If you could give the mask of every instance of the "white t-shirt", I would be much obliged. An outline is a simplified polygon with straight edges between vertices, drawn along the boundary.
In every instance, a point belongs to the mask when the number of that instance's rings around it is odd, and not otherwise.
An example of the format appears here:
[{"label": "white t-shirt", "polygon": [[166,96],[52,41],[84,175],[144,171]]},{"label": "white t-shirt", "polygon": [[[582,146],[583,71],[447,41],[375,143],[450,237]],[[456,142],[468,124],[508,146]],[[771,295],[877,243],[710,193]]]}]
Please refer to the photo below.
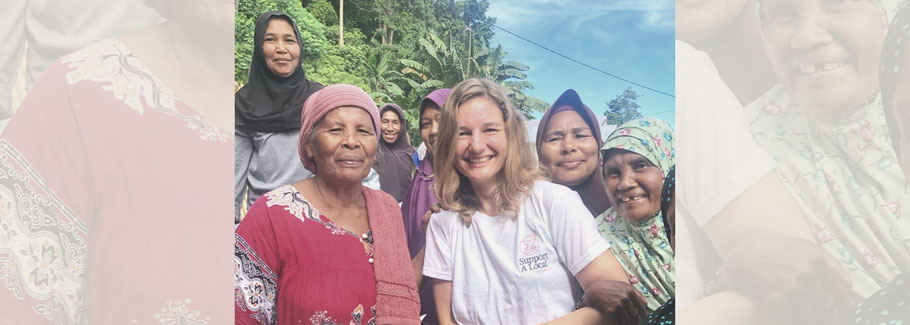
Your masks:
[{"label": "white t-shirt", "polygon": [[581,289],[574,276],[597,257],[609,249],[609,245],[598,233],[592,216],[576,193],[567,187],[543,181],[537,181],[529,198],[522,204],[517,217],[497,216],[491,217],[479,212],[473,214],[471,227],[466,226],[454,212],[444,211],[432,216],[428,228],[423,275],[452,282],[452,307],[456,322],[462,324],[536,324],[552,320],[572,312],[576,303],[581,297]]},{"label": "white t-shirt", "polygon": [[678,217],[676,239],[677,307],[683,307],[700,297],[705,279],[700,276],[696,268],[702,261],[696,258],[712,255],[713,251],[696,252],[696,250],[713,249],[704,236],[696,233],[724,208],[759,180],[773,170],[777,164],[757,144],[749,132],[749,124],[742,106],[720,77],[708,55],[695,49],[690,44],[676,41],[676,84],[677,166],[676,173],[677,183],[676,212]]}]

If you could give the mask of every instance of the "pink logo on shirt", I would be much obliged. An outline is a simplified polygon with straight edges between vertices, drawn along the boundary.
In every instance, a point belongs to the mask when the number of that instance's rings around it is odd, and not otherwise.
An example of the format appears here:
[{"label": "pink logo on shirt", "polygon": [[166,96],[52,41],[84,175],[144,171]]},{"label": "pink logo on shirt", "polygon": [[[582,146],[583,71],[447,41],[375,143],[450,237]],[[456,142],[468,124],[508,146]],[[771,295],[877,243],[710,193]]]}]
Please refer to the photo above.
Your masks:
[{"label": "pink logo on shirt", "polygon": [[530,234],[521,240],[520,245],[520,249],[521,253],[525,256],[529,256],[534,254],[538,252],[540,244],[539,239],[535,234]]}]

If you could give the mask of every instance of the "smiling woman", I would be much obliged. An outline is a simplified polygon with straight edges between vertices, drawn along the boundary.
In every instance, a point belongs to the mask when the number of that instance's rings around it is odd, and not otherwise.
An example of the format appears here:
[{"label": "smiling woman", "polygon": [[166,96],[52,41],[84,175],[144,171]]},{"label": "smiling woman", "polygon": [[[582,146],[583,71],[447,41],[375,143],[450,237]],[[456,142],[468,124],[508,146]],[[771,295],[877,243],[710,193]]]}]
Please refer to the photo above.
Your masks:
[{"label": "smiling woman", "polygon": [[655,309],[675,296],[675,270],[674,255],[666,232],[660,208],[661,191],[665,175],[675,163],[674,135],[666,121],[644,119],[630,121],[620,126],[611,134],[602,148],[604,157],[603,170],[607,191],[612,207],[596,218],[601,235],[613,244],[610,248],[618,258],[632,283],[646,298],[650,310]]},{"label": "smiling woman", "polygon": [[369,172],[378,146],[379,117],[375,104],[365,92],[355,86],[339,84],[327,87],[313,94],[305,103],[298,152],[301,163],[316,175],[312,178],[280,187],[260,197],[237,228],[235,238],[235,323],[240,324],[284,324],[303,319],[316,323],[339,321],[343,323],[418,324],[419,303],[399,210],[394,198],[382,192],[364,187],[360,184]]},{"label": "smiling woman", "polygon": [[[440,114],[439,138],[436,150],[436,192],[440,203],[446,211],[433,215],[429,221],[423,275],[431,277],[440,324],[469,323],[535,324],[546,322],[573,324],[635,323],[646,315],[644,303],[631,287],[609,246],[594,230],[593,219],[576,193],[563,186],[539,180],[539,168],[527,140],[522,115],[514,109],[501,87],[489,80],[467,79],[453,89]],[[595,285],[603,283],[615,285],[618,290],[602,294],[610,299],[610,313],[587,307],[574,310],[582,289],[592,295]]]},{"label": "smiling woman", "polygon": [[549,174],[553,182],[570,187],[579,194],[589,211],[595,216],[600,214],[610,207],[609,201],[603,200],[606,196],[601,167],[599,149],[602,145],[601,131],[595,115],[581,100],[575,90],[569,89],[564,92],[544,114],[540,120],[536,140],[538,156],[542,165]]},{"label": "smiling woman", "polygon": [[267,67],[274,73],[281,77],[288,77],[294,72],[299,64],[300,46],[295,28],[286,17],[285,18],[270,19],[263,40],[262,49]]},{"label": "smiling woman", "polygon": [[796,199],[805,204],[805,216],[821,246],[832,256],[837,256],[852,282],[851,288],[858,297],[868,297],[901,271],[910,269],[910,249],[904,243],[910,240],[910,226],[902,220],[909,214],[905,178],[892,145],[879,90],[879,66],[887,19],[885,1],[762,0],[760,8],[762,31],[771,61],[781,85],[774,88],[746,108],[752,134],[759,146],[778,161],[778,170],[784,182],[794,190]]},{"label": "smiling woman", "polygon": [[381,139],[377,156],[374,167],[379,176],[381,190],[393,196],[398,202],[402,202],[409,185],[413,168],[412,156],[415,152],[414,148],[410,146],[407,131],[407,124],[402,110],[397,104],[387,103],[380,106],[381,130]]},{"label": "smiling woman", "polygon": [[324,85],[308,80],[299,63],[299,56],[302,45],[296,25],[287,14],[273,11],[262,14],[256,21],[254,47],[248,82],[235,95],[235,190],[234,195],[235,223],[242,219],[241,208],[245,202],[248,207],[261,195],[282,185],[312,176],[301,164],[290,164],[297,159],[293,150],[296,146],[300,127],[301,109],[306,99],[313,93],[321,89]]}]

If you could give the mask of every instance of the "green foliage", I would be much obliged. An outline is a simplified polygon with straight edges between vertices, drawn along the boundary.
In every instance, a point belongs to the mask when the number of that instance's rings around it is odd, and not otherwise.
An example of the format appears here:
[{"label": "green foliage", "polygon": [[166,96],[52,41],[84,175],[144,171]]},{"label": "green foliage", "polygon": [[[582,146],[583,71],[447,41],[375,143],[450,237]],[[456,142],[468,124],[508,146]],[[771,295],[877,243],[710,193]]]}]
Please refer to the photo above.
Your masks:
[{"label": "green foliage", "polygon": [[618,95],[607,103],[608,107],[604,114],[608,119],[609,123],[619,125],[634,119],[639,119],[643,117],[639,110],[642,107],[634,101],[642,96],[634,91],[631,87],[627,87],[622,94]]},{"label": "green foliage", "polygon": [[307,78],[321,83],[325,85],[340,83],[352,84],[360,87],[369,92],[365,78],[364,78],[366,71],[360,62],[365,58],[365,51],[361,48],[350,46],[332,46],[326,55],[306,66]]},{"label": "green foliage", "polygon": [[336,10],[329,1],[325,0],[315,0],[306,5],[306,10],[309,12],[321,23],[326,26],[338,26],[339,18]]}]

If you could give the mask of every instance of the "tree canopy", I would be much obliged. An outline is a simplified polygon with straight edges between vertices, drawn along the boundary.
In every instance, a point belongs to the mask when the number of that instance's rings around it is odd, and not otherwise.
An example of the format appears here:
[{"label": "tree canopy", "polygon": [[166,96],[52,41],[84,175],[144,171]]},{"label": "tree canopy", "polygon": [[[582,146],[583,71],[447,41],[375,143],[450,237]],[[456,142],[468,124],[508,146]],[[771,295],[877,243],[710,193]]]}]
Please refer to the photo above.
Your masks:
[{"label": "tree canopy", "polygon": [[638,110],[642,107],[634,101],[642,96],[636,92],[631,87],[627,87],[622,94],[618,95],[607,103],[608,108],[604,115],[608,117],[608,121],[612,124],[620,125],[628,121],[641,118],[644,116]]}]

